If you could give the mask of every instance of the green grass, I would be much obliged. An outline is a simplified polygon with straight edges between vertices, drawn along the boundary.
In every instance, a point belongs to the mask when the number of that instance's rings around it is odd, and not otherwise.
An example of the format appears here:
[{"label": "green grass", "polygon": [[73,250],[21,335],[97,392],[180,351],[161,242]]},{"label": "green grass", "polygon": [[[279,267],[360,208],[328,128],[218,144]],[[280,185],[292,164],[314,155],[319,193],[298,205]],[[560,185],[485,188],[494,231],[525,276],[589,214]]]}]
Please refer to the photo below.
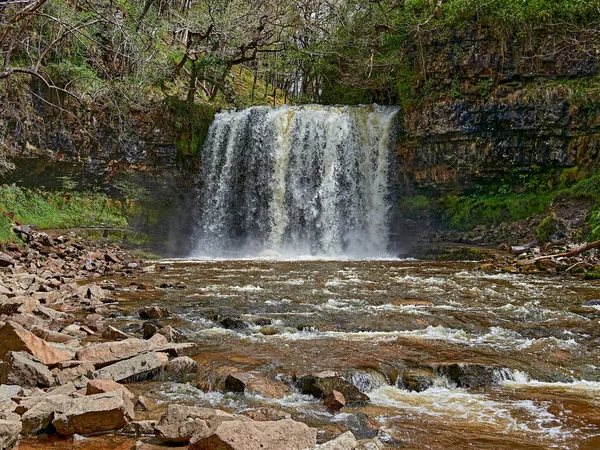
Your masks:
[{"label": "green grass", "polygon": [[9,185],[1,185],[0,190],[0,242],[7,242],[13,240],[14,236],[11,229],[11,220],[6,214],[14,215],[14,219],[24,224],[34,223],[38,229],[66,228],[92,226],[105,226],[124,227],[128,225],[120,202],[109,197],[103,193],[81,192],[70,193],[64,192],[51,192],[40,189],[30,189]]},{"label": "green grass", "polygon": [[[466,231],[481,225],[494,226],[504,222],[513,222],[528,219],[548,211],[553,201],[560,196],[576,198],[590,198],[593,204],[588,222],[590,232],[587,238],[591,240],[600,240],[600,173],[589,175],[576,168],[548,172],[509,174],[498,183],[483,187],[468,195],[454,196],[445,196],[438,204],[449,228]],[[552,217],[546,217],[538,231],[541,238],[546,238],[552,227]]]}]

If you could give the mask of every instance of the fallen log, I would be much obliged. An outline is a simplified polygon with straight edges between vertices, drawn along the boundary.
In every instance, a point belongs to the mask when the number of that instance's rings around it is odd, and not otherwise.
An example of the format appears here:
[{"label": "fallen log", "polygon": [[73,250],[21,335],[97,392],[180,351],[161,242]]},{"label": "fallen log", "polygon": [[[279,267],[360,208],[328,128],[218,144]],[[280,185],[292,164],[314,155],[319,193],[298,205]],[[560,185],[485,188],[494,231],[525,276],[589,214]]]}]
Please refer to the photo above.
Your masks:
[{"label": "fallen log", "polygon": [[600,247],[600,240],[598,240],[576,249],[568,252],[550,255],[546,255],[534,258],[533,260],[534,262],[546,259],[550,259],[562,257],[573,257],[590,250],[596,248]]}]

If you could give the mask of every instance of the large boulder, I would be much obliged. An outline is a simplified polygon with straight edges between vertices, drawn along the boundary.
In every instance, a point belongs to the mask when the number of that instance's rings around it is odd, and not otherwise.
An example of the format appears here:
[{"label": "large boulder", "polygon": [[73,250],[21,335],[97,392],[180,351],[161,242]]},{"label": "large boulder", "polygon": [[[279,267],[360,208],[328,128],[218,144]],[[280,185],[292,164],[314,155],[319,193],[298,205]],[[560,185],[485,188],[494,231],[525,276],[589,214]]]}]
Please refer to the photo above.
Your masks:
[{"label": "large boulder", "polygon": [[270,379],[259,373],[243,372],[229,374],[225,380],[225,390],[233,392],[238,392],[243,393],[245,392],[258,394],[268,398],[278,399],[286,397],[292,393],[291,389],[287,385]]},{"label": "large boulder", "polygon": [[285,419],[280,421],[268,422],[238,421],[240,420],[222,422],[209,436],[198,434],[193,437],[187,450],[214,450],[218,449],[237,450],[253,450],[257,449],[266,450],[297,450],[312,449],[316,444],[317,430],[309,427],[305,424],[291,419]]},{"label": "large boulder", "polygon": [[131,338],[116,342],[110,342],[97,344],[86,347],[76,352],[76,359],[81,360],[88,361],[95,365],[97,368],[102,367],[124,360],[131,358],[150,351],[155,346],[153,342],[135,338]]},{"label": "large boulder", "polygon": [[454,363],[442,363],[434,365],[437,373],[447,378],[461,388],[471,388],[491,385],[496,384],[500,381],[499,372],[505,368],[492,364],[488,365],[486,364],[462,362]]},{"label": "large boulder", "polygon": [[144,320],[161,319],[168,318],[171,314],[169,310],[165,308],[156,306],[148,306],[150,307],[145,307],[140,310],[139,313],[140,318]]},{"label": "large boulder", "polygon": [[81,397],[63,412],[57,414],[52,422],[58,433],[62,435],[83,434],[87,434],[119,430],[135,417],[133,405],[121,389],[112,392]]},{"label": "large boulder", "polygon": [[98,379],[89,381],[86,387],[86,395],[92,395],[111,392],[119,390],[122,390],[132,403],[135,401],[135,397],[133,393],[128,389],[124,386],[114,381],[110,380],[103,380]]},{"label": "large boulder", "polygon": [[185,406],[173,404],[168,406],[166,412],[155,426],[156,434],[157,438],[164,442],[172,444],[187,444],[194,435],[200,435],[204,436],[209,434],[225,421],[242,420],[251,420],[247,417],[230,414],[223,411],[206,408]]},{"label": "large boulder", "polygon": [[20,421],[4,420],[0,420],[0,449],[7,450],[13,448],[17,443],[22,426]]},{"label": "large boulder", "polygon": [[196,361],[187,356],[184,356],[173,359],[166,364],[164,373],[166,378],[172,380],[183,380],[189,377],[197,375],[198,371],[198,365]]},{"label": "large boulder", "polygon": [[75,399],[67,395],[58,394],[40,398],[39,401],[32,406],[21,416],[22,426],[22,434],[27,436],[37,434],[46,430],[50,427],[56,414],[60,413],[66,410],[71,406]]},{"label": "large boulder", "polygon": [[4,358],[7,352],[12,351],[24,351],[34,356],[42,361],[45,365],[53,365],[59,362],[72,359],[69,352],[57,349],[42,339],[36,336],[15,322],[9,321],[0,329],[0,335],[2,338],[0,341],[0,358]]},{"label": "large boulder", "polygon": [[167,363],[168,359],[167,355],[152,352],[118,362],[95,371],[92,376],[95,379],[106,379],[124,383],[133,382],[148,381],[161,373],[165,364]]},{"label": "large boulder", "polygon": [[59,364],[59,372],[55,374],[57,382],[61,385],[65,385],[71,382],[76,382],[84,377],[88,378],[92,376],[95,368],[92,364],[86,361],[71,361]]},{"label": "large boulder", "polygon": [[340,435],[334,439],[325,443],[315,446],[313,450],[382,450],[384,447],[383,443],[377,438],[367,441],[359,442],[351,431],[349,431]]},{"label": "large boulder", "polygon": [[339,392],[344,396],[347,406],[358,406],[366,404],[370,401],[369,397],[363,393],[355,386],[341,377],[337,373],[330,371],[326,371],[302,376],[296,379],[296,383],[300,390],[305,394],[310,394],[319,398],[324,398],[330,395],[334,390]]},{"label": "large boulder", "polygon": [[30,387],[49,387],[56,383],[53,375],[50,371],[39,359],[33,357],[28,353],[10,351],[4,355],[4,360],[0,365],[0,383]]}]

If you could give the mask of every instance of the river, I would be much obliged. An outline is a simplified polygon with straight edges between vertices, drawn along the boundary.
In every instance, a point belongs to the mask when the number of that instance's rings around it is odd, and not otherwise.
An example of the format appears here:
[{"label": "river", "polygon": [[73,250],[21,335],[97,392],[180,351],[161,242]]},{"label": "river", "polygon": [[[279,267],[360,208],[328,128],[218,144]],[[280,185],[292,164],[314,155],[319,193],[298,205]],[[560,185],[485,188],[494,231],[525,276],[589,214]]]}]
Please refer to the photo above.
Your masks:
[{"label": "river", "polygon": [[[473,263],[441,263],[406,260],[312,260],[279,261],[253,260],[161,261],[154,270],[135,281],[155,286],[184,284],[185,288],[142,291],[120,279],[125,288],[118,295],[124,315],[114,321],[121,328],[137,326],[136,312],[142,305],[164,305],[176,314],[171,323],[184,330],[187,338],[202,344],[202,353],[194,358],[200,363],[200,375],[186,383],[156,382],[133,385],[132,389],[154,399],[154,412],[171,402],[210,406],[238,412],[259,407],[272,407],[318,428],[324,440],[346,429],[367,435],[375,428],[392,448],[417,449],[571,449],[590,450],[600,448],[600,381],[599,354],[600,332],[598,307],[582,307],[587,300],[600,298],[599,282],[533,275],[489,274],[478,271]],[[294,374],[334,369],[361,387],[371,400],[367,405],[330,413],[320,400],[289,389]],[[491,369],[482,385],[457,387],[457,382],[438,369],[452,363],[480,364]],[[233,372],[252,372],[268,386],[267,394],[224,392],[224,377]],[[426,383],[419,393],[406,387],[411,375],[425,374]],[[241,318],[249,327],[231,330],[219,324],[225,318]]]}]

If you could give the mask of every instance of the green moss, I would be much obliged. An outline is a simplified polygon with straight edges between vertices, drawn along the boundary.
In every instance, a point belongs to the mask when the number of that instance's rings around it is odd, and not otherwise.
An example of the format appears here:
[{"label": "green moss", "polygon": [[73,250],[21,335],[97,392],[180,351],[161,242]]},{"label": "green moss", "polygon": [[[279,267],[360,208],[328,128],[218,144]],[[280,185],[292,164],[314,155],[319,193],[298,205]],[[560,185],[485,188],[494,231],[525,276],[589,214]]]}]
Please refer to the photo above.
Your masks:
[{"label": "green moss", "polygon": [[127,227],[127,221],[123,215],[120,202],[112,199],[105,194],[89,192],[54,192],[41,189],[29,189],[18,187],[14,185],[1,185],[0,190],[0,222],[0,242],[5,242],[14,238],[10,227],[11,221],[5,214],[12,214],[16,220],[26,224],[33,223],[40,229],[67,228],[89,226],[106,226]]},{"label": "green moss", "polygon": [[558,231],[558,224],[556,218],[552,215],[551,215],[544,218],[539,225],[536,230],[536,237],[539,244],[548,242],[551,236]]}]

